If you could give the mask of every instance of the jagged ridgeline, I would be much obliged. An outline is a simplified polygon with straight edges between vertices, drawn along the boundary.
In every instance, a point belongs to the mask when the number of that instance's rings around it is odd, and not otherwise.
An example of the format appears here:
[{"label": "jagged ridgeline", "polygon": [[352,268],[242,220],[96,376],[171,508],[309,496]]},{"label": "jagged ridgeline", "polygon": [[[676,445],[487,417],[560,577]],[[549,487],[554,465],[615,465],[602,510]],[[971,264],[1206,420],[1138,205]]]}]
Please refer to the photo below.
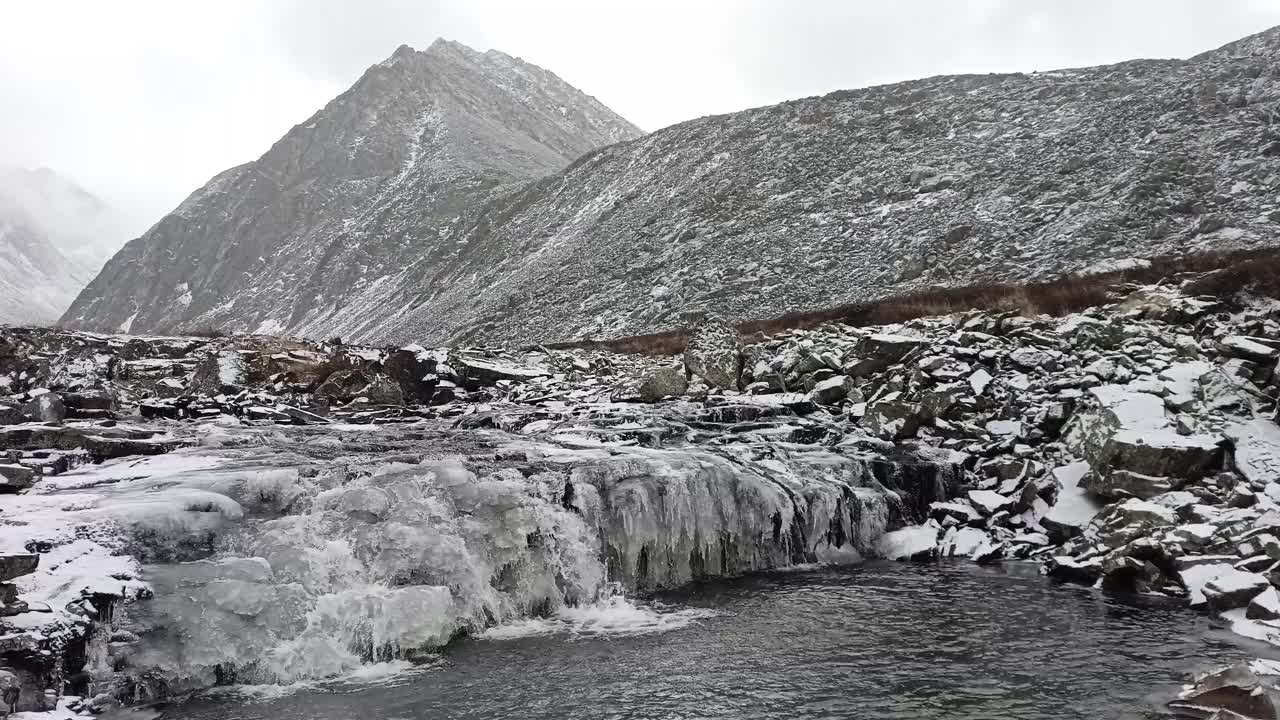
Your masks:
[{"label": "jagged ridgeline", "polygon": [[1280,93],[1280,28],[1186,60],[1138,60],[1110,66],[1028,74],[947,76],[833,94],[684,123],[646,135],[549,73],[496,52],[478,54],[453,43],[438,43],[422,54],[402,49],[255,162],[225,172],[117,256],[78,299],[63,321],[81,329],[167,331],[205,327],[387,342],[544,341],[631,334],[669,327],[688,306],[711,307],[740,319],[863,301],[917,288],[1049,277],[1138,257],[1271,244],[1279,213],[1280,129],[1274,124]]}]

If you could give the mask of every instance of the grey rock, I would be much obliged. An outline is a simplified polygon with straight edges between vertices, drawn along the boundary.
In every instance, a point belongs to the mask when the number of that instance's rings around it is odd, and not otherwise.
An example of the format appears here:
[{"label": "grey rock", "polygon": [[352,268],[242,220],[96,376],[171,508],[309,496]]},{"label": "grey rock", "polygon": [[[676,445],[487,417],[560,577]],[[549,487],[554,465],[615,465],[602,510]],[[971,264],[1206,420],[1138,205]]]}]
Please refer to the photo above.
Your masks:
[{"label": "grey rock", "polygon": [[700,312],[687,319],[691,324],[688,341],[684,354],[685,372],[691,378],[701,378],[712,388],[737,389],[741,370],[741,349],[736,328],[722,317],[714,313]]},{"label": "grey rock", "polygon": [[1261,574],[1233,570],[1224,573],[1206,583],[1204,593],[1209,608],[1214,611],[1221,611],[1248,606],[1252,599],[1271,586],[1267,578]]},{"label": "grey rock", "polygon": [[1197,677],[1193,687],[1179,694],[1178,699],[1169,703],[1170,708],[1182,714],[1192,717],[1203,717],[1209,720],[1267,720],[1280,716],[1280,706],[1273,697],[1274,691],[1262,683],[1258,676],[1245,664],[1239,664]]},{"label": "grey rock", "polygon": [[37,477],[35,471],[31,468],[21,465],[4,463],[0,465],[0,492],[13,492],[31,487]]},{"label": "grey rock", "polygon": [[636,396],[639,401],[650,403],[657,402],[666,397],[683,395],[688,390],[688,382],[683,372],[674,368],[665,367],[656,369],[644,376],[640,381],[636,390]]},{"label": "grey rock", "polygon": [[1174,488],[1173,482],[1168,477],[1154,477],[1126,470],[1109,470],[1104,474],[1090,473],[1087,478],[1085,487],[1090,493],[1109,500],[1121,499],[1131,497],[1147,500],[1168,492]]},{"label": "grey rock", "polygon": [[1237,335],[1232,335],[1222,339],[1219,344],[1223,352],[1232,356],[1257,362],[1274,364],[1276,360],[1280,355],[1280,350],[1256,339]]},{"label": "grey rock", "polygon": [[837,404],[846,399],[854,388],[854,380],[847,375],[838,375],[817,383],[809,393],[810,398],[816,403],[826,405]]},{"label": "grey rock", "polygon": [[29,553],[25,554],[8,554],[0,555],[0,581],[6,581],[29,574],[35,571],[39,565],[39,555]]},{"label": "grey rock", "polygon": [[1280,619],[1280,595],[1274,587],[1268,587],[1252,598],[1247,606],[1246,617],[1250,619],[1269,620],[1275,620]]},{"label": "grey rock", "polygon": [[222,394],[233,394],[240,391],[248,384],[247,368],[243,357],[234,349],[223,349],[208,353],[198,362],[189,383],[189,390],[193,393],[211,396]]},{"label": "grey rock", "polygon": [[1131,471],[1144,475],[1196,479],[1201,478],[1218,463],[1221,454],[1220,439],[1209,435],[1182,435],[1166,432],[1150,432],[1138,430],[1126,430],[1117,433],[1108,440],[1102,451],[1100,467]]},{"label": "grey rock", "polygon": [[333,371],[318,387],[315,392],[317,397],[340,403],[347,403],[358,397],[369,384],[369,379],[362,371],[353,369]]},{"label": "grey rock", "polygon": [[897,440],[915,437],[921,422],[921,409],[918,404],[894,401],[879,401],[869,406],[860,422],[861,427],[874,436],[887,440]]},{"label": "grey rock", "polygon": [[968,492],[967,496],[970,502],[984,515],[991,516],[1002,510],[1010,508],[1015,504],[1013,499],[991,490],[973,490]]},{"label": "grey rock", "polygon": [[61,398],[57,393],[48,392],[35,397],[23,407],[23,413],[33,421],[49,423],[60,423],[67,417],[67,410]]},{"label": "grey rock", "polygon": [[1103,558],[1098,557],[1087,560],[1078,560],[1068,555],[1058,555],[1050,557],[1046,562],[1045,569],[1047,575],[1060,580],[1087,585],[1092,585],[1101,578],[1102,572]]}]

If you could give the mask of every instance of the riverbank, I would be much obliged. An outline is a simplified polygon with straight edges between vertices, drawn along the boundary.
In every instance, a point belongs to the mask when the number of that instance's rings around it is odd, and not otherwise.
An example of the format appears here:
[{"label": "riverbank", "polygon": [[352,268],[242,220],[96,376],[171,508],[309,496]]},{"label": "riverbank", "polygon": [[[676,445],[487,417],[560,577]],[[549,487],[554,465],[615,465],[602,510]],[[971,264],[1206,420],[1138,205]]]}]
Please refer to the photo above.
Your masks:
[{"label": "riverbank", "polygon": [[1156,286],[1137,290],[1109,305],[1057,319],[978,311],[875,328],[835,326],[791,332],[746,347],[708,318],[683,359],[621,356],[590,350],[382,349],[269,338],[138,338],[40,330],[4,331],[0,376],[10,394],[0,435],[8,454],[1,553],[38,555],[36,571],[15,577],[0,654],[23,674],[27,699],[52,686],[95,699],[81,708],[142,701],[220,684],[286,683],[342,675],[368,664],[414,660],[457,638],[591,604],[618,591],[643,595],[709,579],[810,564],[965,555],[983,563],[1033,559],[1056,577],[1126,594],[1153,594],[1239,615],[1238,629],[1268,638],[1280,624],[1280,603],[1270,603],[1280,547],[1280,449],[1275,422],[1278,310],[1272,300],[1196,298]]}]

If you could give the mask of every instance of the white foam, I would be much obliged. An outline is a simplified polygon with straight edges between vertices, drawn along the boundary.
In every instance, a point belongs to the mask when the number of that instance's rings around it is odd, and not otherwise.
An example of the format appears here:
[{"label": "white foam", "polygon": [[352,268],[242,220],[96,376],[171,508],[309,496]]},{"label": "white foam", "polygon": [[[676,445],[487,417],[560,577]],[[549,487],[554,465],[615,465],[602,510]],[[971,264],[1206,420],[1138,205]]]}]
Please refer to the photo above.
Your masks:
[{"label": "white foam", "polygon": [[480,634],[478,638],[490,640],[506,640],[558,634],[565,634],[575,637],[622,637],[669,632],[690,626],[700,620],[719,616],[724,613],[705,608],[670,609],[658,603],[640,604],[619,595],[584,606],[562,608],[552,617],[519,620],[492,628]]},{"label": "white foam", "polygon": [[442,665],[442,661],[415,663],[399,660],[361,665],[344,675],[321,680],[311,679],[285,684],[246,684],[211,688],[200,693],[200,697],[233,699],[238,702],[266,702],[289,696],[299,692],[315,692],[348,693],[375,687],[396,687],[412,682],[416,676],[433,671]]}]

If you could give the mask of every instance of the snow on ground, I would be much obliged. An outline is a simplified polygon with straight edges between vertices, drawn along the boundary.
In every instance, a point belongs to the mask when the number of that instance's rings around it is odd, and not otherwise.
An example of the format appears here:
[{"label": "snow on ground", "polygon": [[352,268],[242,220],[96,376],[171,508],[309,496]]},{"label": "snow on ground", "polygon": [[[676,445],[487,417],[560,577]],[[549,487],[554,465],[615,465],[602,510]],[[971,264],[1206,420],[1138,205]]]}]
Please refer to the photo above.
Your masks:
[{"label": "snow on ground", "polygon": [[[228,460],[191,451],[143,458],[126,458],[39,480],[30,493],[12,496],[5,501],[4,523],[0,523],[0,553],[25,553],[30,546],[40,548],[40,564],[34,573],[15,579],[20,594],[32,610],[7,619],[8,623],[28,631],[74,624],[77,619],[66,607],[90,593],[133,598],[147,588],[139,562],[125,552],[125,527],[145,528],[159,532],[186,533],[206,515],[237,516],[241,509],[225,496],[188,486],[193,474],[214,469]],[[216,512],[190,512],[194,506]]]}]

